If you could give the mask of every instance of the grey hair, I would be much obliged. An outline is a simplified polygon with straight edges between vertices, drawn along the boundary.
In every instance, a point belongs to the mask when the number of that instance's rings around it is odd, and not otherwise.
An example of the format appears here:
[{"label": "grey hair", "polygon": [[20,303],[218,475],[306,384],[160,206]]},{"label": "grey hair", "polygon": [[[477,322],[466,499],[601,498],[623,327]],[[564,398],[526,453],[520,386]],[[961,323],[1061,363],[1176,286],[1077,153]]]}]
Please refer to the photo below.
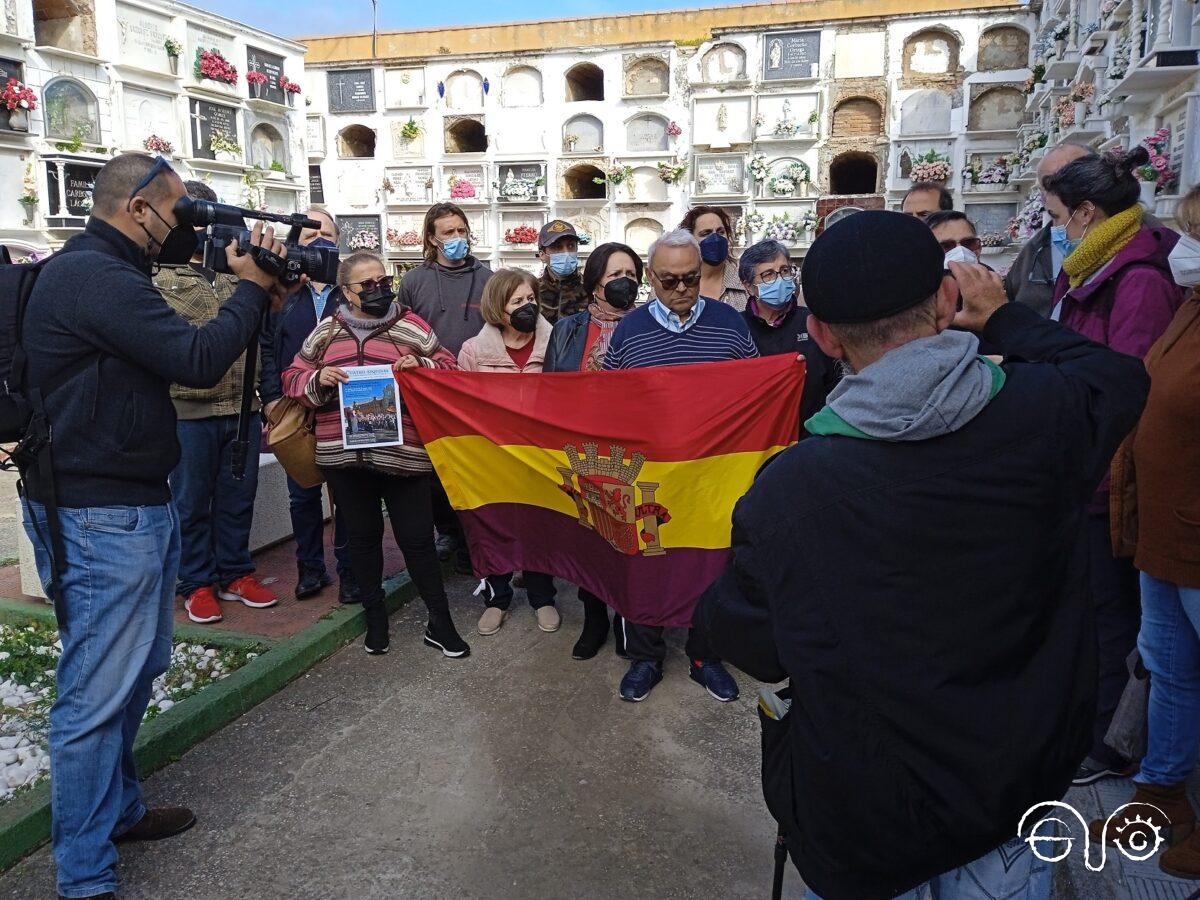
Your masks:
[{"label": "grey hair", "polygon": [[739,280],[746,285],[750,285],[753,280],[755,267],[781,256],[790,263],[790,257],[788,249],[783,243],[772,239],[765,239],[756,243],[743,252],[739,260],[738,271]]},{"label": "grey hair", "polygon": [[[327,207],[317,204],[313,204],[308,207],[305,213],[316,213],[329,219],[332,225],[335,234],[340,234],[340,224],[335,216]],[[312,216],[307,217],[312,218]]]},{"label": "grey hair", "polygon": [[699,255],[700,251],[699,243],[692,233],[682,228],[677,228],[663,234],[650,245],[647,257],[647,266],[653,269],[653,261],[656,253],[660,248],[669,247],[673,248],[690,247],[694,248]]}]

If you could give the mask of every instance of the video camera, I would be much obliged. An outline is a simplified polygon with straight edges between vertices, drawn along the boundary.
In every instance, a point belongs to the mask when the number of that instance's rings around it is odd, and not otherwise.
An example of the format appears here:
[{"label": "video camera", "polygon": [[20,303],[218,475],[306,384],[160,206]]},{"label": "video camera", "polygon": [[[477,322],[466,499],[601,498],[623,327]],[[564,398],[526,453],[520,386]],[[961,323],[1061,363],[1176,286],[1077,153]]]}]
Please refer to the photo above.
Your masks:
[{"label": "video camera", "polygon": [[[250,253],[261,268],[278,278],[284,285],[293,285],[305,274],[313,281],[324,284],[336,284],[339,256],[336,248],[300,246],[299,237],[302,228],[320,229],[321,224],[298,214],[274,214],[184,196],[177,203],[174,210],[178,223],[206,229],[203,240],[204,266],[218,273],[229,273],[225,248],[234,244],[244,253]],[[287,258],[282,260],[274,254],[252,246],[250,232],[243,221],[247,218],[289,225],[289,233],[284,243],[287,249]]]}]

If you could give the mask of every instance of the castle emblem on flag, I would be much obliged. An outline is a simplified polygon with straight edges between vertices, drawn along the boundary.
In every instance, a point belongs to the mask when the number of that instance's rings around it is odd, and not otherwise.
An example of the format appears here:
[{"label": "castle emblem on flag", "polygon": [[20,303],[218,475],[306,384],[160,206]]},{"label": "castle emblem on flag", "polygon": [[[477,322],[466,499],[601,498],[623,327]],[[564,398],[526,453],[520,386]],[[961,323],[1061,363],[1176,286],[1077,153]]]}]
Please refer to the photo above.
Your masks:
[{"label": "castle emblem on flag", "polygon": [[[564,447],[571,468],[557,467],[564,481],[559,487],[576,501],[580,525],[593,529],[619,552],[629,555],[641,554],[648,556],[665,554],[659,540],[659,526],[671,522],[668,510],[654,500],[659,483],[635,481],[645,462],[644,455],[636,451],[626,462],[624,446],[609,445],[607,457],[599,456],[596,442],[582,443],[583,455],[572,444]],[[646,546],[640,549],[639,538]]]}]

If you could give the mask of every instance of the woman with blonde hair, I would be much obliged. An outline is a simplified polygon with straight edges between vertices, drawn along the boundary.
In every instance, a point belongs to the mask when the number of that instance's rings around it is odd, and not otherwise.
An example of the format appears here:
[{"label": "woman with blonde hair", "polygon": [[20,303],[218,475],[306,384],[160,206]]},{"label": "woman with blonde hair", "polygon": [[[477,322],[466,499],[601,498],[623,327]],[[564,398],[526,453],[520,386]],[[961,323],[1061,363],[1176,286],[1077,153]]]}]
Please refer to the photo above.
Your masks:
[{"label": "woman with blonde hair", "polygon": [[[479,334],[465,342],[459,354],[459,367],[469,371],[524,373],[541,373],[552,328],[538,312],[538,280],[530,273],[515,269],[501,269],[494,274],[485,288],[481,302],[481,313],[485,323]],[[498,632],[506,619],[513,596],[512,573],[489,575],[481,584],[486,608],[478,623],[479,635],[488,636]],[[562,622],[554,603],[556,594],[552,576],[527,570],[524,574],[524,586],[541,631],[556,632]]]},{"label": "woman with blonde hair", "polygon": [[333,315],[319,323],[282,377],[285,394],[316,410],[316,462],[323,471],[345,518],[351,567],[360,586],[367,627],[364,645],[369,654],[384,654],[389,648],[388,616],[382,587],[384,527],[381,508],[386,505],[396,542],[403,553],[407,569],[430,614],[423,641],[449,657],[466,657],[471,649],[459,635],[452,620],[433,537],[431,498],[431,462],[406,408],[396,409],[398,397],[372,413],[383,418],[386,428],[398,424],[403,444],[347,449],[343,444],[343,418],[338,385],[349,381],[347,366],[390,365],[396,371],[417,367],[457,369],[453,355],[443,348],[428,324],[394,296],[394,278],[386,274],[383,259],[371,252],[356,252],[340,262],[337,282],[344,300]]}]

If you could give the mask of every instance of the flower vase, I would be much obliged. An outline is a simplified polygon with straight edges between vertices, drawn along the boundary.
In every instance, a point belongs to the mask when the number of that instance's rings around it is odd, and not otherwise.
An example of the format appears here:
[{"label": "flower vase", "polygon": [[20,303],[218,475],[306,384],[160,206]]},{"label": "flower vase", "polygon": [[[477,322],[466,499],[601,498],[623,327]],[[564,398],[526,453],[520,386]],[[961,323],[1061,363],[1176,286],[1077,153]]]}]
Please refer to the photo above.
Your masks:
[{"label": "flower vase", "polygon": [[1157,186],[1156,181],[1142,181],[1139,183],[1140,191],[1140,202],[1149,209],[1153,209],[1155,205],[1155,201]]},{"label": "flower vase", "polygon": [[179,57],[175,55],[169,55],[169,63],[172,76],[178,76],[179,72]]},{"label": "flower vase", "polygon": [[217,161],[233,163],[237,161],[235,154],[231,152],[223,150],[218,150],[213,152]]},{"label": "flower vase", "polygon": [[1076,128],[1082,128],[1087,118],[1088,112],[1088,104],[1085,102],[1076,102],[1074,105],[1074,120]]},{"label": "flower vase", "polygon": [[25,227],[31,227],[34,223],[34,217],[37,207],[36,201],[32,203],[21,200],[24,216],[24,221],[23,223]]},{"label": "flower vase", "polygon": [[254,99],[261,99],[262,87],[261,83],[256,82],[252,84],[252,90]]},{"label": "flower vase", "polygon": [[993,182],[991,183],[983,183],[975,185],[975,190],[983,192],[1001,192],[1007,188],[1006,184],[998,182]]},{"label": "flower vase", "polygon": [[1055,54],[1057,60],[1062,60],[1065,54],[1066,43],[1066,39],[1059,39],[1055,41]]},{"label": "flower vase", "polygon": [[811,244],[815,239],[815,229],[811,228],[806,228],[804,231],[804,243]]},{"label": "flower vase", "polygon": [[285,92],[287,104],[289,108],[294,108],[295,102],[295,94],[289,91]]},{"label": "flower vase", "polygon": [[19,107],[9,111],[9,126],[10,130],[26,132],[29,130],[29,124],[28,111]]}]

